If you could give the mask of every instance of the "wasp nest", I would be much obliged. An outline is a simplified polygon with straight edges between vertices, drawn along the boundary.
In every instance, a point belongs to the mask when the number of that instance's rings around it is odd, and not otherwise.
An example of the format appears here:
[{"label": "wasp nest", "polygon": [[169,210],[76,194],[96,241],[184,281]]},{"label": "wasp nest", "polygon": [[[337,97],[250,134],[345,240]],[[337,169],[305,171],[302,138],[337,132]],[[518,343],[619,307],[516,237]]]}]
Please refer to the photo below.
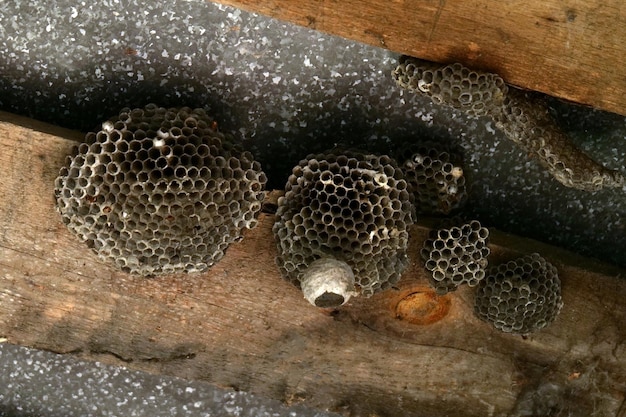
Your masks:
[{"label": "wasp nest", "polygon": [[472,287],[477,285],[485,276],[485,269],[488,263],[487,258],[490,252],[487,245],[488,241],[489,231],[478,222],[474,220],[459,227],[457,226],[436,230],[432,230],[421,251],[421,256],[425,264],[426,269],[431,273],[429,277],[430,282],[438,294],[442,295],[455,290],[460,285],[464,283]]},{"label": "wasp nest", "polygon": [[[310,155],[294,168],[286,186],[285,195],[279,199],[276,222],[273,229],[278,249],[277,263],[284,277],[304,290],[306,298],[314,305],[329,307],[344,304],[355,292],[369,296],[396,283],[407,264],[408,227],[414,222],[413,208],[402,172],[391,157],[347,152],[339,155],[329,154]],[[318,289],[323,282],[324,290]]]},{"label": "wasp nest", "polygon": [[402,167],[410,192],[414,195],[416,208],[420,213],[429,214],[442,214],[446,215],[463,204],[467,198],[465,178],[460,161],[451,153],[439,150],[433,147],[424,147],[417,150],[403,163]]},{"label": "wasp nest", "polygon": [[539,255],[535,253],[489,269],[486,279],[481,282],[476,295],[474,310],[478,317],[490,323],[496,328],[504,332],[523,334],[530,333],[543,328],[553,321],[560,311],[563,304],[561,297],[561,285],[556,268]]},{"label": "wasp nest", "polygon": [[263,190],[266,178],[259,165],[248,152],[241,151],[228,142],[223,134],[216,131],[213,120],[201,109],[167,109],[149,105],[142,109],[123,109],[119,114],[102,124],[102,130],[87,134],[86,142],[79,145],[55,181],[57,206],[64,223],[103,259],[112,261],[124,271],[144,275],[164,273],[202,271],[220,259],[230,243],[241,237],[242,229],[254,227],[264,196]]},{"label": "wasp nest", "polygon": [[562,184],[575,188],[590,191],[594,191],[607,187],[620,187],[624,185],[624,177],[620,172],[603,167],[574,146],[567,136],[556,124],[552,118],[545,100],[536,94],[524,92],[511,88],[506,98],[502,112],[494,116],[496,126],[506,134],[508,138],[512,140],[527,152],[538,157],[538,159],[552,174]]},{"label": "wasp nest", "polygon": [[392,74],[398,85],[414,92],[428,96],[436,103],[446,105],[465,112],[471,116],[490,116],[501,130],[522,149],[537,157],[541,164],[560,182],[566,186],[588,191],[595,191],[605,187],[622,187],[625,182],[624,176],[619,172],[605,168],[574,146],[549,114],[548,105],[536,96],[507,86],[499,75],[467,69],[460,64],[440,65],[415,58],[402,56],[399,64]]},{"label": "wasp nest", "polygon": [[437,104],[444,104],[463,111],[472,116],[487,116],[499,111],[503,104],[508,88],[500,76],[495,74],[473,71],[458,63],[442,66],[438,64],[409,57],[401,56],[399,65],[393,73],[394,80],[402,87],[429,97]]}]

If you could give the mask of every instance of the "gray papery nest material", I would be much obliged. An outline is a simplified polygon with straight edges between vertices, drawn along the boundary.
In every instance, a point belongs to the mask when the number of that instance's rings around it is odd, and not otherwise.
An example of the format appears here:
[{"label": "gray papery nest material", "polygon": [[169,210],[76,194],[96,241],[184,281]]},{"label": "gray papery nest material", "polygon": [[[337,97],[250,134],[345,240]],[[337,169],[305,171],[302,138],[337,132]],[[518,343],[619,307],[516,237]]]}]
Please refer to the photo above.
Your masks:
[{"label": "gray papery nest material", "polygon": [[409,153],[407,158],[401,166],[410,191],[415,199],[416,212],[431,215],[447,215],[459,208],[466,202],[467,198],[466,180],[460,158],[455,154],[429,146],[421,146]]},{"label": "gray papery nest material", "polygon": [[477,285],[484,277],[486,268],[488,263],[487,258],[490,253],[488,246],[489,230],[474,219],[473,221],[449,227],[432,230],[421,251],[421,256],[425,264],[426,269],[430,272],[429,281],[439,295],[456,290],[459,285],[466,284],[472,287]]},{"label": "gray papery nest material", "polygon": [[555,320],[563,305],[561,294],[561,284],[556,268],[537,253],[534,253],[489,269],[484,280],[479,284],[475,299],[474,311],[478,317],[488,322],[501,331],[510,333],[525,334],[533,332],[543,328]]},{"label": "gray papery nest material", "polygon": [[[284,277],[310,294],[324,295],[316,302],[316,296],[306,297],[315,305],[329,307],[344,304],[353,293],[368,296],[393,285],[407,266],[408,228],[414,221],[414,211],[402,172],[394,160],[387,156],[379,156],[354,152],[311,155],[294,167],[285,189],[285,195],[279,199],[276,221],[273,228],[278,250],[277,263]],[[309,285],[311,280],[322,284],[325,280],[318,280],[320,268],[340,269],[341,274],[331,274],[338,278],[326,288],[341,288],[337,292],[316,290]],[[319,259],[330,259],[340,262],[325,262],[319,263]],[[352,273],[343,272],[346,266]],[[350,283],[352,274],[354,282]]]},{"label": "gray papery nest material", "polygon": [[622,187],[626,181],[620,172],[606,168],[589,157],[574,145],[551,117],[545,101],[536,94],[526,92],[507,86],[501,77],[495,74],[471,70],[458,63],[447,65],[442,65],[407,56],[401,56],[399,66],[391,73],[398,85],[416,93],[428,96],[436,103],[445,105],[462,111],[471,116],[489,116],[506,136],[528,153],[537,157],[538,161],[561,183],[566,186],[587,191],[594,191],[607,187]]},{"label": "gray papery nest material", "polygon": [[116,116],[103,123],[100,131],[87,134],[86,141],[77,147],[55,182],[57,208],[68,228],[105,260],[111,261],[125,272],[147,275],[166,273],[203,271],[220,259],[231,242],[241,238],[242,229],[254,227],[264,196],[265,175],[250,153],[241,151],[217,131],[215,122],[201,109],[166,109],[151,104],[142,109],[124,109]]}]

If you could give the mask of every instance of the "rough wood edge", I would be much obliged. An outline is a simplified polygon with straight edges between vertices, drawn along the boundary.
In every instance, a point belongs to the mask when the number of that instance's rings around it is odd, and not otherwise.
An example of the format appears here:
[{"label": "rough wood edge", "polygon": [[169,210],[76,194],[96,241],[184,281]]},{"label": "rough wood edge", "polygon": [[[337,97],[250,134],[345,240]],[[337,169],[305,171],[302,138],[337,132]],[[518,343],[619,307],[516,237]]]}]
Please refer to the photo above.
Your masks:
[{"label": "rough wood edge", "polygon": [[253,0],[211,0],[217,3],[225,4],[331,34],[391,50],[395,52],[442,63],[461,62],[466,66],[498,73],[509,83],[525,89],[538,91],[573,102],[620,114],[626,115],[626,96],[620,93],[626,89],[626,77],[622,70],[626,65],[626,32],[622,30],[626,22],[626,14],[619,0],[582,2],[576,0],[565,2],[555,0],[526,2],[522,8],[517,2],[506,3],[487,0],[467,1],[463,0],[395,1],[381,3],[376,1],[286,0],[259,1]]}]

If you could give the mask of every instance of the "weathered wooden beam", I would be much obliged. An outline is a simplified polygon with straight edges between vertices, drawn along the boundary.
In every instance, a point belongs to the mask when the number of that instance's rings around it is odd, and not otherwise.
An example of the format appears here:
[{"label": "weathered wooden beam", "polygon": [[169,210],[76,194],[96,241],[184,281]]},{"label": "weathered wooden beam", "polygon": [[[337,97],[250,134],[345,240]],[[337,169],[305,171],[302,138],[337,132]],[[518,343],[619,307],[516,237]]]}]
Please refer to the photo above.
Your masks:
[{"label": "weathered wooden beam", "polygon": [[428,60],[445,63],[460,62],[467,66],[498,73],[510,84],[612,112],[626,115],[626,41],[626,7],[621,0],[533,0],[522,3],[487,0],[427,0],[423,1],[403,0],[386,1],[366,0],[271,0],[267,1],[247,0],[212,0],[217,2],[291,22],[299,25]]},{"label": "weathered wooden beam", "polygon": [[[0,112],[0,336],[13,343],[125,366],[150,372],[206,381],[293,403],[297,402],[359,416],[435,416],[458,415],[460,409],[465,417],[512,415],[550,397],[573,416],[589,416],[593,410],[603,412],[597,415],[624,416],[626,392],[626,281],[617,276],[621,271],[530,240],[493,232],[491,263],[538,251],[558,267],[563,283],[564,308],[553,325],[526,338],[497,332],[472,314],[472,292],[469,288],[438,298],[429,288],[416,254],[429,229],[422,224],[412,228],[412,263],[397,288],[331,311],[314,308],[303,299],[300,291],[281,279],[274,263],[273,215],[262,213],[259,226],[227,250],[226,256],[205,274],[175,275],[149,279],[126,275],[103,263],[65,228],[54,209],[53,180],[79,135]],[[429,324],[417,324],[432,314]]]}]

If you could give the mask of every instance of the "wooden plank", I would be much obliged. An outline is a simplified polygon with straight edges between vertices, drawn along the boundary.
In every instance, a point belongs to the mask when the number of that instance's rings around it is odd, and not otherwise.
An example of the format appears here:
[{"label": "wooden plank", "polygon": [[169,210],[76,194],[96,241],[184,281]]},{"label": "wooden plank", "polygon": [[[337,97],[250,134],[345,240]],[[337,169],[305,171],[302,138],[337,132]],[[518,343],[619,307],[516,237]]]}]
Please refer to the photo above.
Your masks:
[{"label": "wooden plank", "polygon": [[466,66],[498,73],[510,84],[612,112],[626,115],[626,46],[626,5],[620,0],[533,0],[525,3],[487,0],[396,0],[392,1],[334,0],[217,0],[215,1],[361,42],[389,49],[393,51],[437,62],[461,62]]},{"label": "wooden plank", "polygon": [[[605,415],[623,417],[626,403],[626,281],[617,277],[624,272],[533,241],[493,232],[491,263],[538,250],[558,267],[563,281],[564,309],[553,325],[526,338],[499,333],[472,315],[472,291],[467,288],[440,298],[433,296],[415,256],[429,229],[423,225],[414,226],[411,239],[413,262],[397,288],[368,299],[358,299],[337,310],[320,310],[309,305],[298,290],[281,279],[274,263],[275,250],[271,230],[273,215],[262,213],[259,226],[227,250],[226,256],[207,273],[146,279],[123,274],[103,263],[68,232],[54,209],[53,180],[78,135],[0,112],[0,315],[0,336],[11,342],[150,372],[206,381],[293,403],[333,410],[356,416],[454,416],[462,409],[465,416],[507,416],[533,407],[528,401],[552,395],[567,416]],[[417,324],[430,307],[439,308],[438,320],[423,325]]]}]

